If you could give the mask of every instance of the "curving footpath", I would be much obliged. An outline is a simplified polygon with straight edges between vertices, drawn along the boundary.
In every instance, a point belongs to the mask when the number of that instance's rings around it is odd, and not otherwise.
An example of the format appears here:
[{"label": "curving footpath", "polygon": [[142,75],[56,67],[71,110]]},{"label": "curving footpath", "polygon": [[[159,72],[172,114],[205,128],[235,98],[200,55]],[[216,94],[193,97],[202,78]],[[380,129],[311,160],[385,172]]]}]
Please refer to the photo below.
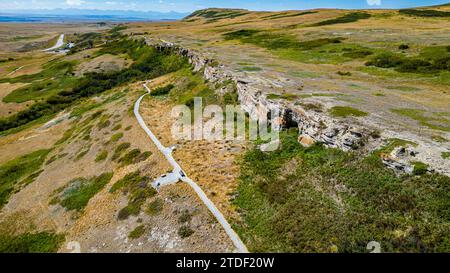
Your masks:
[{"label": "curving footpath", "polygon": [[[147,126],[139,112],[140,104],[143,98],[149,94],[143,94],[136,102],[134,108],[134,114],[137,119],[139,124],[161,152],[162,152],[173,168],[172,173],[176,174],[180,180],[189,184],[214,216],[215,216],[217,220],[222,226],[232,241],[238,252],[243,253],[249,253],[246,247],[234,230],[233,230],[228,222],[220,211],[216,207],[213,203],[206,195],[202,189],[192,180],[185,175],[185,173],[180,166],[173,157],[171,148],[164,147],[161,143],[157,138]],[[148,88],[146,84],[143,84],[144,88],[150,93],[150,89]]]}]

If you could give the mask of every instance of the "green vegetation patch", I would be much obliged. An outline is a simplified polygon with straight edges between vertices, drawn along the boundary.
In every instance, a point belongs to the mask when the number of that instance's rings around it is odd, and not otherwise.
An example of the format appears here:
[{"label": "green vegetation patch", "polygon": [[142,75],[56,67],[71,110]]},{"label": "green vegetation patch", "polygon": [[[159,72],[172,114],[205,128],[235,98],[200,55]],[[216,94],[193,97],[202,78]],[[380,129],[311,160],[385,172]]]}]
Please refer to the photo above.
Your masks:
[{"label": "green vegetation patch", "polygon": [[[0,209],[8,202],[10,196],[15,192],[20,190],[21,185],[23,185],[26,178],[34,173],[38,172],[45,160],[50,151],[51,150],[39,150],[20,157],[10,161],[0,166]],[[29,180],[27,184],[30,182]]]},{"label": "green vegetation patch", "polygon": [[346,14],[340,17],[323,21],[310,25],[311,26],[322,26],[338,24],[355,22],[361,20],[370,18],[371,16],[370,14],[363,12],[355,12],[347,14]]},{"label": "green vegetation patch", "polygon": [[271,20],[275,19],[286,18],[297,17],[306,15],[310,14],[314,14],[318,12],[316,11],[305,11],[305,12],[287,13],[279,13],[266,16],[262,17],[262,19],[267,19]]},{"label": "green vegetation patch", "polygon": [[184,225],[180,227],[178,231],[178,235],[182,238],[186,238],[192,236],[190,235],[194,234],[194,230],[191,227]]},{"label": "green vegetation patch", "polygon": [[295,100],[299,98],[299,95],[293,94],[291,93],[275,94],[272,93],[267,95],[267,99],[271,99],[275,100],[278,99],[283,99],[291,101]]},{"label": "green vegetation patch", "polygon": [[107,158],[108,154],[109,153],[105,150],[97,154],[95,161],[95,162],[99,162],[103,161]]},{"label": "green vegetation patch", "polygon": [[156,198],[155,200],[150,203],[145,211],[148,215],[156,215],[160,213],[163,209],[164,205],[164,200],[160,198]]},{"label": "green vegetation patch", "polygon": [[149,158],[152,154],[150,151],[142,152],[141,153],[140,149],[133,149],[120,158],[120,159],[117,161],[123,165],[127,165],[134,164],[144,161]]},{"label": "green vegetation patch", "polygon": [[114,160],[118,159],[131,145],[130,143],[126,142],[127,143],[122,143],[117,146],[114,151],[113,155],[111,159]]},{"label": "green vegetation patch", "polygon": [[428,47],[422,50],[418,56],[408,57],[404,55],[388,52],[381,53],[373,57],[370,61],[366,62],[366,66],[374,66],[382,68],[394,68],[396,71],[404,73],[417,73],[428,74],[437,73],[443,71],[450,71],[450,46],[440,46],[438,47]]},{"label": "green vegetation patch", "polygon": [[262,69],[262,68],[255,66],[243,66],[241,69],[242,71],[253,72],[261,71]]},{"label": "green vegetation patch", "polygon": [[442,156],[443,159],[449,159],[450,157],[450,152],[442,152],[441,156]]},{"label": "green vegetation patch", "polygon": [[117,134],[112,135],[110,141],[112,142],[116,142],[120,140],[122,137],[123,139],[124,134],[121,132],[119,133],[115,133]]},{"label": "green vegetation patch", "polygon": [[131,215],[135,215],[135,216],[139,214],[142,206],[148,198],[155,196],[157,193],[155,189],[149,185],[150,179],[145,176],[141,176],[139,171],[128,174],[123,178],[118,181],[111,187],[110,192],[114,193],[120,190],[128,196],[128,202],[127,206],[121,209],[118,214],[118,219],[121,220],[127,219]]},{"label": "green vegetation patch", "polygon": [[429,113],[423,110],[417,109],[403,108],[398,109],[391,109],[391,111],[395,113],[412,119],[418,121],[420,125],[425,126],[431,129],[443,131],[450,132],[450,120],[446,117],[445,113]]},{"label": "green vegetation patch", "polygon": [[257,147],[248,151],[242,158],[239,185],[233,202],[237,207],[242,220],[234,222],[235,229],[251,252],[367,252],[367,243],[374,240],[381,243],[383,252],[445,252],[449,251],[450,183],[450,178],[442,175],[434,174],[396,176],[394,171],[387,169],[382,163],[377,152],[364,158],[352,153],[347,153],[337,149],[328,149],[320,145],[304,148],[297,141],[298,131],[281,132],[281,148],[269,153],[260,151]]},{"label": "green vegetation patch", "polygon": [[11,235],[0,234],[0,253],[55,253],[59,249],[61,245],[64,241],[65,236],[61,234],[57,234],[49,232],[42,232],[38,233],[27,233],[15,236]]},{"label": "green vegetation patch", "polygon": [[361,117],[366,116],[369,114],[367,113],[349,106],[334,106],[336,107],[332,107],[329,112],[334,117],[346,117],[350,116]]},{"label": "green vegetation patch", "polygon": [[104,173],[99,176],[88,179],[84,178],[78,178],[73,180],[69,182],[67,186],[60,189],[60,195],[58,196],[60,205],[68,210],[75,210],[80,211],[84,209],[88,203],[91,198],[93,197],[104,188],[107,183],[112,179],[113,173]]},{"label": "green vegetation patch", "polygon": [[425,17],[450,17],[450,12],[445,11],[433,10],[427,10],[409,9],[402,9],[398,11],[400,12],[398,13],[410,16]]},{"label": "green vegetation patch", "polygon": [[134,230],[129,233],[128,238],[133,239],[137,239],[141,237],[145,233],[146,229],[144,225],[138,225]]},{"label": "green vegetation patch", "polygon": [[170,92],[174,87],[174,85],[172,84],[168,84],[168,85],[161,87],[156,88],[151,91],[150,94],[152,96],[161,96],[169,94]]},{"label": "green vegetation patch", "polygon": [[[38,102],[27,109],[6,118],[0,119],[0,132],[21,126],[45,116],[53,115],[81,100],[103,92],[126,83],[141,80],[154,78],[168,73],[176,71],[184,67],[188,67],[188,60],[170,51],[165,51],[161,52],[154,48],[147,46],[143,40],[138,41],[134,40],[120,39],[120,40],[105,44],[100,53],[123,54],[128,54],[134,61],[131,66],[120,71],[105,73],[89,73],[78,79],[73,87],[61,91],[43,101]],[[6,79],[6,81],[20,81],[33,80],[35,76],[39,78],[39,74],[35,74],[22,77],[11,79]]]},{"label": "green vegetation patch", "polygon": [[397,90],[407,92],[412,92],[421,91],[421,89],[416,87],[408,86],[388,86],[387,89],[393,90]]},{"label": "green vegetation patch", "polygon": [[248,12],[244,10],[213,10],[208,9],[204,10],[199,10],[194,12],[188,16],[184,18],[184,20],[191,19],[189,18],[196,17],[202,17],[209,20],[206,21],[209,23],[215,22],[219,20],[226,19],[233,19],[248,14]]}]

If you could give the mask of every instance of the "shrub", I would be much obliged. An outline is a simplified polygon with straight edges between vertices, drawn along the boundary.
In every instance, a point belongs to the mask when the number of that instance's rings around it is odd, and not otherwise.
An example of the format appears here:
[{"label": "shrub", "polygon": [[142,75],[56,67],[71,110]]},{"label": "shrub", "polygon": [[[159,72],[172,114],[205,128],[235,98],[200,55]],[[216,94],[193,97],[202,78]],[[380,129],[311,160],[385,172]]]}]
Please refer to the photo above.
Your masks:
[{"label": "shrub", "polygon": [[117,133],[113,135],[112,134],[110,141],[112,142],[116,142],[122,138],[124,134],[122,133]]},{"label": "shrub", "polygon": [[337,74],[341,76],[350,76],[353,74],[350,72],[346,72],[338,71]]},{"label": "shrub", "polygon": [[160,96],[169,94],[169,93],[174,87],[174,85],[173,84],[169,84],[163,87],[159,87],[152,90],[150,94],[152,96]]},{"label": "shrub", "polygon": [[192,217],[191,213],[188,210],[184,210],[180,216],[179,215],[178,222],[181,223],[185,223],[191,221]]},{"label": "shrub", "polygon": [[108,156],[108,152],[105,150],[103,151],[98,154],[97,155],[95,161],[96,162],[104,161],[107,157]]},{"label": "shrub", "polygon": [[428,165],[424,163],[420,162],[413,162],[414,169],[413,172],[416,175],[422,175],[427,173],[428,169]]},{"label": "shrub", "polygon": [[164,202],[161,198],[157,198],[149,204],[146,210],[146,213],[150,215],[156,215],[160,213],[163,210]]},{"label": "shrub", "polygon": [[367,66],[374,66],[382,68],[389,68],[396,67],[402,64],[404,60],[405,59],[401,56],[395,54],[389,53],[382,53],[376,56],[371,60],[366,63]]},{"label": "shrub", "polygon": [[83,209],[88,203],[90,199],[103,189],[106,184],[112,179],[113,173],[105,173],[101,175],[90,179],[86,179],[78,178],[71,181],[67,186],[68,192],[64,194],[61,198],[60,204],[68,210],[75,210],[79,211]]},{"label": "shrub", "polygon": [[347,52],[343,53],[343,56],[346,57],[355,59],[364,58],[373,54],[373,52],[369,50],[354,50]]},{"label": "shrub", "polygon": [[137,226],[134,230],[129,233],[128,237],[131,239],[136,239],[141,237],[145,232],[145,230],[146,230],[144,225],[141,225]]},{"label": "shrub", "polygon": [[57,252],[60,246],[64,241],[64,235],[60,234],[56,234],[49,232],[41,232],[39,233],[27,233],[15,236],[0,234],[0,253],[50,253]]},{"label": "shrub", "polygon": [[114,193],[119,190],[128,195],[128,205],[119,211],[118,218],[120,220],[126,219],[131,215],[137,215],[140,213],[142,205],[143,205],[147,198],[152,197],[157,194],[156,190],[148,186],[148,178],[140,175],[139,171],[137,171],[132,173],[128,174],[123,178],[118,181],[111,187],[110,192]]},{"label": "shrub", "polygon": [[114,151],[114,153],[112,157],[112,160],[115,160],[119,158],[123,152],[127,150],[131,145],[130,143],[122,143],[116,147]]},{"label": "shrub", "polygon": [[189,226],[181,226],[178,231],[178,235],[182,237],[180,238],[186,238],[191,236],[194,232]]},{"label": "shrub", "polygon": [[139,149],[134,149],[132,150],[119,159],[119,162],[123,164],[124,165],[129,165],[135,162],[136,159],[141,153]]},{"label": "shrub", "polygon": [[411,73],[417,72],[415,73],[420,72],[424,73],[433,72],[434,70],[431,63],[430,62],[419,59],[404,59],[401,64],[398,65],[397,70],[400,72],[413,72]]}]

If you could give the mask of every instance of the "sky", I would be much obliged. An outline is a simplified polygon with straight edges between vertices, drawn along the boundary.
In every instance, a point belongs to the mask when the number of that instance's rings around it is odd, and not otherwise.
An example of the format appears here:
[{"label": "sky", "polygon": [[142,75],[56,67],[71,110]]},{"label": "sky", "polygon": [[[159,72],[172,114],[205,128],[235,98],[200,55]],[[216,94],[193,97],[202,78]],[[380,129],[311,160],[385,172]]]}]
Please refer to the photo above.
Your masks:
[{"label": "sky", "polygon": [[0,14],[2,10],[57,9],[61,8],[66,9],[70,8],[85,9],[116,10],[158,11],[163,12],[173,11],[180,12],[191,12],[195,10],[211,7],[236,8],[240,8],[252,10],[265,10],[269,11],[310,9],[315,8],[335,8],[356,9],[379,8],[404,8],[418,6],[424,6],[441,4],[450,2],[447,0],[442,1],[436,0],[127,0],[28,0],[0,0]]}]

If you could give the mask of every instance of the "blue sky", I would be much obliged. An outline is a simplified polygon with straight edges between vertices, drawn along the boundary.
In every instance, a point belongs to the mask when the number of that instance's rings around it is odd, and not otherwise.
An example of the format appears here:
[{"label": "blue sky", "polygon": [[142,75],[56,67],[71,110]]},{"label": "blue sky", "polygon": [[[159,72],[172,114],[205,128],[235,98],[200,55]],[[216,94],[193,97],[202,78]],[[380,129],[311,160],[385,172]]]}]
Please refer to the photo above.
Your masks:
[{"label": "blue sky", "polygon": [[417,6],[437,5],[449,2],[449,0],[440,1],[436,0],[127,0],[29,0],[0,0],[0,10],[35,9],[75,8],[82,9],[120,10],[157,11],[167,11],[190,12],[199,9],[210,7],[242,8],[253,10],[279,10],[300,9],[323,8],[353,8],[357,9],[376,8],[403,8]]}]

